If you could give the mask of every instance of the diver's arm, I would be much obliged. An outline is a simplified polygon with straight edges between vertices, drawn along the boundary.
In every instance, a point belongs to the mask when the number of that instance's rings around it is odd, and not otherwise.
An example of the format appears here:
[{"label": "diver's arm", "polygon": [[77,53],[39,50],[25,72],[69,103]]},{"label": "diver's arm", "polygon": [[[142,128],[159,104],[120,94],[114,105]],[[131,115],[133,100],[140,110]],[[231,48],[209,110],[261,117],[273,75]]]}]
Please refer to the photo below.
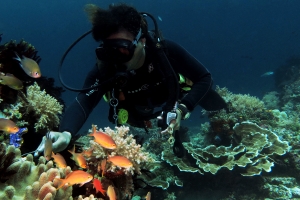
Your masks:
[{"label": "diver's arm", "polygon": [[[60,132],[66,131],[72,133],[70,134],[75,135],[80,129],[83,125],[94,108],[99,102],[101,99],[104,93],[104,91],[103,87],[99,87],[88,91],[82,92],[80,92],[71,104],[66,110],[61,121],[59,129]],[[95,66],[88,74],[84,83],[84,84],[83,88],[87,88],[92,86],[93,85],[97,84],[101,84],[100,80],[101,80],[100,74],[97,66]]]},{"label": "diver's arm", "polygon": [[210,72],[194,57],[181,46],[176,43],[166,39],[167,50],[168,48],[167,56],[175,72],[181,74],[191,80],[193,83],[192,89],[189,92],[180,102],[187,107],[189,111],[192,111],[211,89],[213,82]]}]

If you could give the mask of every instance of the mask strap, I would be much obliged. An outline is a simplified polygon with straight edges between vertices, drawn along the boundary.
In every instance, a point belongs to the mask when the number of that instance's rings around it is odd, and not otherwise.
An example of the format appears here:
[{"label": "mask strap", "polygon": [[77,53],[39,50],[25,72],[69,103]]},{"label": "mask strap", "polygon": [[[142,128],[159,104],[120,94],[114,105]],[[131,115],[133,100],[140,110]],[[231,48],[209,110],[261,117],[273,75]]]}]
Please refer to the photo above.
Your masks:
[{"label": "mask strap", "polygon": [[134,45],[138,45],[137,44],[142,34],[142,30],[141,27],[138,33],[133,42]]}]

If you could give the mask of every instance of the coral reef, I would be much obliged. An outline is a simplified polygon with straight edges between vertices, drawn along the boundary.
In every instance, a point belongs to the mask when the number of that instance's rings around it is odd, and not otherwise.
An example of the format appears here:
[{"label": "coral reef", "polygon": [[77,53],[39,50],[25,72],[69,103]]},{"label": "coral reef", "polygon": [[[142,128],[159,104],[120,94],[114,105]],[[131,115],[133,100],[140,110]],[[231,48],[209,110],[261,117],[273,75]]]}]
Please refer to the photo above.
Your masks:
[{"label": "coral reef", "polygon": [[[7,135],[1,135],[0,140],[18,146],[23,150],[30,151],[34,148],[41,137],[43,135],[49,130],[57,130],[58,128],[60,114],[62,114],[64,102],[61,98],[61,94],[64,90],[60,87],[54,86],[54,79],[45,77],[33,77],[26,73],[20,64],[20,62],[16,57],[31,59],[37,63],[40,63],[41,59],[37,54],[38,52],[33,45],[23,40],[19,42],[12,40],[0,46],[0,72],[1,78],[0,83],[0,114],[2,118],[9,119],[16,123],[17,126],[23,129],[27,128],[29,134],[20,135],[16,138],[12,138]],[[18,88],[9,86],[5,81],[8,77],[13,78],[19,82],[23,86]],[[37,132],[41,133],[36,140],[31,140],[31,136]]]},{"label": "coral reef", "polygon": [[155,163],[153,163],[149,166],[147,167],[151,169],[151,175],[145,173],[141,174],[138,175],[137,178],[143,180],[144,184],[146,184],[145,187],[148,186],[154,187],[156,188],[160,188],[164,190],[167,190],[171,185],[175,185],[181,187],[183,186],[183,182],[180,179],[180,178],[175,175],[173,170],[169,169],[167,165],[165,163],[157,162]]},{"label": "coral reef", "polygon": [[276,87],[279,91],[281,94],[281,90],[285,88],[287,86],[293,84],[293,82],[295,82],[299,79],[300,71],[300,57],[298,56],[293,56],[286,60],[286,63],[280,66],[276,69],[274,73],[275,79],[275,85]]},{"label": "coral reef", "polygon": [[258,175],[263,171],[270,172],[272,167],[274,166],[274,162],[272,158],[273,155],[282,155],[289,151],[290,147],[287,142],[280,140],[277,135],[269,130],[262,128],[251,122],[243,122],[235,125],[233,129],[235,132],[233,135],[236,145],[232,145],[228,147],[222,146],[216,147],[215,145],[211,145],[204,148],[200,148],[196,145],[190,142],[188,143],[182,143],[192,157],[196,160],[196,165],[200,168],[198,169],[193,167],[181,159],[176,158],[169,149],[165,150],[162,155],[162,159],[170,164],[178,167],[180,171],[192,172],[193,173],[197,172],[201,173],[200,169],[206,172],[209,172],[215,175],[222,167],[231,170],[236,166],[246,169],[241,174],[244,176],[251,176]]},{"label": "coral reef", "polygon": [[216,90],[222,97],[226,102],[228,106],[227,110],[222,110],[218,112],[212,112],[212,113],[202,110],[203,114],[208,114],[210,122],[210,131],[213,133],[210,135],[222,135],[226,137],[230,136],[234,133],[233,128],[235,124],[246,120],[258,123],[262,120],[267,120],[273,118],[273,115],[269,111],[264,108],[264,102],[255,97],[248,95],[238,94],[234,94],[226,88],[221,88],[217,86]]},{"label": "coral reef", "polygon": [[[108,127],[104,129],[105,133],[111,136],[115,142],[117,146],[116,150],[109,151],[103,148],[97,143],[93,140],[90,140],[88,148],[93,148],[93,153],[89,160],[90,162],[94,159],[99,160],[106,158],[108,153],[110,156],[119,155],[123,156],[127,158],[132,162],[134,167],[130,168],[124,169],[124,172],[132,174],[136,173],[140,173],[140,168],[145,166],[145,163],[154,162],[154,160],[149,153],[145,152],[141,146],[137,144],[135,140],[131,134],[129,134],[129,127],[122,126],[120,127],[116,127],[114,131]],[[106,169],[109,171],[114,172],[118,170],[118,167],[112,165]],[[100,131],[103,131],[101,128]],[[96,167],[98,166],[93,166]]]},{"label": "coral reef", "polygon": [[264,192],[267,198],[274,199],[290,199],[299,198],[300,196],[300,188],[297,184],[297,180],[295,178],[291,177],[264,177],[264,185],[262,189],[261,187],[262,192]]},{"label": "coral reef", "polygon": [[42,76],[34,81],[39,85],[41,91],[45,90],[47,94],[51,96],[57,100],[63,107],[63,111],[64,113],[65,103],[61,96],[64,91],[65,91],[62,87],[56,86],[55,87],[55,82],[54,78]]},{"label": "coral reef", "polygon": [[0,143],[0,181],[3,182],[7,181],[10,177],[16,173],[18,171],[10,168],[8,168],[18,160],[15,158],[19,158],[21,154],[20,150],[13,147],[14,146],[9,146],[7,147],[5,143]]},{"label": "coral reef", "polygon": [[[3,173],[5,176],[10,175],[8,181],[7,179],[4,183],[0,183],[0,199],[4,200],[35,199],[52,199],[57,200],[68,199],[72,199],[71,195],[72,193],[72,187],[66,187],[56,190],[58,184],[54,178],[59,177],[65,176],[72,171],[69,167],[65,169],[57,169],[53,167],[53,162],[51,161],[47,163],[44,157],[40,157],[37,165],[34,164],[32,155],[28,154],[25,158],[21,158],[19,149],[15,149],[13,146],[9,146],[6,151],[5,155],[9,155],[12,151],[14,154],[13,163],[6,156],[5,162],[10,163],[10,165],[4,169],[6,173]],[[3,146],[5,149],[5,144],[1,144],[1,152],[3,152]]]},{"label": "coral reef", "polygon": [[264,95],[262,100],[264,103],[266,108],[269,109],[275,109],[279,108],[280,99],[279,98],[279,93],[275,91],[271,91]]},{"label": "coral reef", "polygon": [[[19,65],[18,61],[15,60],[16,54],[25,56],[34,60],[38,63],[42,60],[41,59],[38,55],[37,57],[37,51],[34,47],[34,46],[27,42],[23,40],[21,40],[18,44],[17,42],[12,40],[12,41],[6,43],[2,45],[0,45],[0,71],[3,73],[8,74],[12,74],[17,78],[22,81],[24,90],[26,86],[30,85],[34,80],[34,78],[28,76]],[[14,104],[17,100],[18,91],[15,90],[5,85],[0,84],[0,97],[2,101],[2,105],[0,105],[1,106],[3,106],[3,104]]]},{"label": "coral reef", "polygon": [[[109,185],[114,185],[115,189],[116,189],[119,196],[118,199],[123,199],[126,197],[131,197],[134,190],[133,177],[138,174],[142,174],[142,169],[146,169],[149,163],[154,163],[155,161],[152,157],[141,145],[137,144],[135,138],[134,140],[133,135],[129,134],[129,127],[122,126],[120,127],[115,127],[115,131],[108,127],[103,130],[101,129],[99,130],[111,136],[118,148],[112,150],[104,148],[96,142],[90,137],[85,136],[78,139],[77,142],[85,144],[84,149],[87,151],[93,150],[91,155],[83,154],[86,158],[88,165],[89,172],[95,177],[100,179],[106,190]],[[109,162],[107,162],[105,166],[101,165],[108,157],[117,155],[127,157],[132,163],[134,167],[123,168],[116,166]],[[87,193],[84,195],[89,196],[93,190],[89,188]],[[102,194],[97,194],[93,193],[95,197],[101,197]]]}]

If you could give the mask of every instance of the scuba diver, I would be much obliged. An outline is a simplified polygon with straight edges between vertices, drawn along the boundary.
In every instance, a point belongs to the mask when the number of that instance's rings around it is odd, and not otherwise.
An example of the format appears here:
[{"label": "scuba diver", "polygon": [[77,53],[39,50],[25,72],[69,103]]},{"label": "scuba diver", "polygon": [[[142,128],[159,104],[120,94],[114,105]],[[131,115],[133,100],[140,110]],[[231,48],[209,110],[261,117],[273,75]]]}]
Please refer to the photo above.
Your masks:
[{"label": "scuba diver", "polygon": [[[58,133],[53,131],[49,134],[53,142],[53,152],[63,151],[69,145],[71,138],[75,136],[99,102],[103,98],[109,102],[110,109],[109,114],[109,120],[117,125],[127,123],[132,126],[147,128],[149,120],[158,118],[158,125],[165,132],[174,133],[175,140],[173,150],[178,157],[182,157],[183,148],[179,135],[180,121],[188,118],[190,114],[197,105],[209,111],[216,111],[226,108],[226,103],[218,93],[212,89],[213,80],[209,71],[194,57],[181,46],[173,41],[161,38],[155,19],[149,13],[140,13],[134,7],[121,3],[119,4],[111,4],[107,10],[103,9],[91,4],[86,6],[86,11],[92,24],[91,32],[94,39],[101,44],[95,50],[97,61],[95,65],[86,77],[83,88],[78,90],[66,87],[74,91],[80,91],[76,98],[66,110],[61,120]],[[148,31],[148,23],[145,17],[150,17],[154,23],[155,31]],[[43,152],[45,137],[36,151],[35,156]]]}]

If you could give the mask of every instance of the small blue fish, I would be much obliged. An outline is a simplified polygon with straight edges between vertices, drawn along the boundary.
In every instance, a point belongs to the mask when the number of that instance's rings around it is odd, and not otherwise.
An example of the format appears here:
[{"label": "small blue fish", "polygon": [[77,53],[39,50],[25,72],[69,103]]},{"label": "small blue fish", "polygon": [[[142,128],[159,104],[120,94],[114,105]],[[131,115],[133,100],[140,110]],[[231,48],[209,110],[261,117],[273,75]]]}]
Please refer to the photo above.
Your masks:
[{"label": "small blue fish", "polygon": [[261,75],[261,77],[263,77],[270,76],[274,74],[274,72],[270,71],[268,72],[267,72]]},{"label": "small blue fish", "polygon": [[162,19],[159,15],[158,18],[161,22],[162,20]]}]

